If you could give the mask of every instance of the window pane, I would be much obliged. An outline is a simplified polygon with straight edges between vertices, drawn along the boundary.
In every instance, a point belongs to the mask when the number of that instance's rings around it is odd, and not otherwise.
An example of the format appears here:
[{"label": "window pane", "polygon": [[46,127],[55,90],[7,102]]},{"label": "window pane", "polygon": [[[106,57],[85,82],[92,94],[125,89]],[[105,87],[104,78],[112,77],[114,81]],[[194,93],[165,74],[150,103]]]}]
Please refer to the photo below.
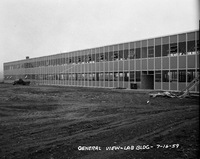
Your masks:
[{"label": "window pane", "polygon": [[108,52],[105,52],[105,59],[103,60],[108,61]]},{"label": "window pane", "polygon": [[155,71],[155,82],[161,82],[161,71]]},{"label": "window pane", "polygon": [[118,51],[114,51],[114,61],[119,60],[119,58]]},{"label": "window pane", "polygon": [[109,61],[113,61],[113,52],[109,52]]},{"label": "window pane", "polygon": [[177,47],[177,43],[174,43],[170,44],[170,56],[177,56],[177,51],[178,53]]},{"label": "window pane", "polygon": [[132,72],[134,71],[130,72],[130,81],[134,81],[134,72]]},{"label": "window pane", "polygon": [[179,82],[186,82],[186,71],[184,70],[180,70],[179,73]]},{"label": "window pane", "polygon": [[161,57],[161,45],[157,45],[159,46],[155,46],[155,57]]},{"label": "window pane", "polygon": [[134,49],[130,49],[130,59],[134,59],[135,55],[135,50]]},{"label": "window pane", "polygon": [[119,81],[123,81],[124,77],[124,73],[123,72],[119,72]]},{"label": "window pane", "polygon": [[136,59],[140,58],[140,48],[136,48]]},{"label": "window pane", "polygon": [[127,60],[129,55],[128,54],[128,50],[124,50],[124,60]]},{"label": "window pane", "polygon": [[99,61],[100,59],[100,61],[104,61],[104,53],[100,53]]},{"label": "window pane", "polygon": [[107,71],[105,74],[105,81],[109,81],[109,73]]},{"label": "window pane", "polygon": [[168,56],[169,52],[169,44],[166,44],[162,46],[162,56]]},{"label": "window pane", "polygon": [[177,71],[176,70],[172,70],[171,72],[170,70],[170,82],[175,82],[173,81],[177,82]]},{"label": "window pane", "polygon": [[139,82],[141,81],[141,72],[140,71],[136,71],[136,81]]},{"label": "window pane", "polygon": [[195,54],[195,41],[188,41],[187,44],[187,52],[190,56],[190,54]]},{"label": "window pane", "polygon": [[118,81],[118,76],[119,78],[118,72],[114,72],[114,81]]},{"label": "window pane", "polygon": [[195,77],[195,70],[188,70],[187,73],[187,82],[191,82]]},{"label": "window pane", "polygon": [[94,63],[95,59],[95,54],[93,54],[92,53],[91,58],[92,63]]},{"label": "window pane", "polygon": [[100,56],[98,52],[96,55],[96,57],[95,62],[99,62],[99,56]]},{"label": "window pane", "polygon": [[162,77],[163,82],[169,82],[169,71],[163,71],[162,73],[163,77],[163,79]]},{"label": "window pane", "polygon": [[113,73],[109,73],[109,81],[113,81]]},{"label": "window pane", "polygon": [[124,72],[124,81],[129,81],[129,73],[128,72]]},{"label": "window pane", "polygon": [[123,50],[120,50],[119,53],[119,60],[123,60]]},{"label": "window pane", "polygon": [[147,58],[147,47],[142,47],[142,58]]},{"label": "window pane", "polygon": [[154,57],[154,47],[153,46],[149,46],[148,49],[148,57]]},{"label": "window pane", "polygon": [[186,53],[186,42],[180,42],[179,45],[179,55],[185,55]]}]

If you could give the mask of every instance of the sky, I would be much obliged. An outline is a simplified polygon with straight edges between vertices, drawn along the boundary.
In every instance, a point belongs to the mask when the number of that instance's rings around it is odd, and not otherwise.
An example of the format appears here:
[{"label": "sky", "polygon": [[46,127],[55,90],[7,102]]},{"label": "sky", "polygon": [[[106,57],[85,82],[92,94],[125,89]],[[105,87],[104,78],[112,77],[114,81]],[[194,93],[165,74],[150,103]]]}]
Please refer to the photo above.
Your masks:
[{"label": "sky", "polygon": [[199,29],[199,9],[200,5],[199,0],[0,0],[0,79],[3,72],[3,63],[12,61],[21,60],[28,56],[31,58],[79,50],[120,43],[168,35],[190,31],[197,30]]}]

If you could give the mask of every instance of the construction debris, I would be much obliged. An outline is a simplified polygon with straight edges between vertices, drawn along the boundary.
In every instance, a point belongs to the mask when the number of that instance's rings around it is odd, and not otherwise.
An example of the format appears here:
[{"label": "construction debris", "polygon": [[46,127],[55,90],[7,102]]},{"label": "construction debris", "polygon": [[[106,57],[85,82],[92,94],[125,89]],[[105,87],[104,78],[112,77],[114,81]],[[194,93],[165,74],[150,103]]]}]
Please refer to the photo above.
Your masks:
[{"label": "construction debris", "polygon": [[191,81],[187,86],[187,87],[180,92],[176,93],[178,92],[174,93],[170,92],[167,91],[163,92],[150,93],[149,96],[154,98],[155,97],[161,96],[163,97],[167,97],[174,98],[174,97],[178,98],[182,99],[180,98],[190,97],[190,92],[193,88],[199,84],[199,75]]},{"label": "construction debris", "polygon": [[13,85],[30,85],[30,81],[25,81],[20,78],[20,79],[15,80],[13,83]]},{"label": "construction debris", "polygon": [[149,96],[154,98],[160,96],[164,97],[168,97],[172,98],[177,97],[177,95],[173,93],[166,91],[167,92],[162,92],[150,93]]}]

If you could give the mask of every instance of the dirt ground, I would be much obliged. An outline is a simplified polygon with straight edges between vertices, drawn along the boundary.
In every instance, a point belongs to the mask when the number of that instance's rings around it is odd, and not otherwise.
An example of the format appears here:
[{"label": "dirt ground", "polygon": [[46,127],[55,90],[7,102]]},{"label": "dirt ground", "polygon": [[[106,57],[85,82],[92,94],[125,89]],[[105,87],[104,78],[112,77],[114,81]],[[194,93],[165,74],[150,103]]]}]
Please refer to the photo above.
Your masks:
[{"label": "dirt ground", "polygon": [[[143,92],[128,90],[94,88],[69,87],[47,86],[13,86],[10,84],[0,84],[0,158],[27,159],[102,159],[190,159],[194,159],[198,158],[199,152],[199,98],[187,98],[183,99],[159,97],[155,98],[150,98],[147,92]],[[151,102],[147,103],[148,99]]]}]

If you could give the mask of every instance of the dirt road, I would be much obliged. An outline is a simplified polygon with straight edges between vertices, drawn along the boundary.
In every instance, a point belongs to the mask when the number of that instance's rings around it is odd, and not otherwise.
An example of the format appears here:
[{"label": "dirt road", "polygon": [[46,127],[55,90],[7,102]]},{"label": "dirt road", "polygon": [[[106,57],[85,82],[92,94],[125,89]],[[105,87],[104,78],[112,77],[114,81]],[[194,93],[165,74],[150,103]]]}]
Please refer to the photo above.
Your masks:
[{"label": "dirt road", "polygon": [[[34,159],[40,158],[45,159],[119,159],[149,159],[153,158],[158,159],[180,159],[189,158],[193,159],[197,158],[199,147],[199,100],[196,98],[176,99],[159,97],[149,99],[148,93],[136,92],[123,90],[70,87],[42,86],[13,86],[10,84],[0,84],[0,158],[13,159],[21,158]],[[150,100],[149,104],[146,100]]]}]

